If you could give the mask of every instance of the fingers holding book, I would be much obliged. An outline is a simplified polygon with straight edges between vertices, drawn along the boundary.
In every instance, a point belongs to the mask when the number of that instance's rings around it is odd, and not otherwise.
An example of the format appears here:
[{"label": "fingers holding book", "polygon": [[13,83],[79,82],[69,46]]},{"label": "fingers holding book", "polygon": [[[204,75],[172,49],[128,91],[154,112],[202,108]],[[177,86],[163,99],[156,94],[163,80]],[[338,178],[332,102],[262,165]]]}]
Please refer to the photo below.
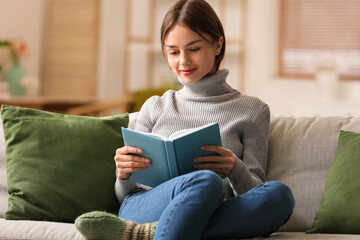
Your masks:
[{"label": "fingers holding book", "polygon": [[152,164],[151,163],[150,159],[136,155],[137,154],[141,154],[142,150],[141,149],[129,146],[125,146],[116,150],[116,154],[114,158],[115,164],[116,165],[117,177],[122,180],[126,180],[130,177],[132,172],[134,172],[142,170],[150,166]]},{"label": "fingers holding book", "polygon": [[201,149],[205,151],[212,151],[218,153],[218,155],[213,155],[198,157],[194,159],[194,167],[199,170],[211,170],[217,173],[222,175],[226,175],[230,173],[235,167],[236,162],[236,158],[233,152],[230,150],[226,148],[219,146],[203,146]]}]

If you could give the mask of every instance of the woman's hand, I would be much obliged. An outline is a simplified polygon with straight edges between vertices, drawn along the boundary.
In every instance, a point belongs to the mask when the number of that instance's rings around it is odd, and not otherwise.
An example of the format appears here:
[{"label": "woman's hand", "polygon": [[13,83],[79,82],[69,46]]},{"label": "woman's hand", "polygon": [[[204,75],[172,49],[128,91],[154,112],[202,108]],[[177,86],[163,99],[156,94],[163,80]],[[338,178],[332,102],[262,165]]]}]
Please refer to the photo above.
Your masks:
[{"label": "woman's hand", "polygon": [[150,159],[141,156],[133,155],[130,153],[136,154],[140,154],[143,152],[141,149],[129,146],[125,146],[116,150],[116,154],[114,158],[116,166],[117,175],[119,179],[124,180],[128,179],[130,177],[131,173],[137,171],[142,170],[150,166],[152,164],[151,163]]},{"label": "woman's hand", "polygon": [[211,170],[217,173],[222,175],[226,175],[230,173],[235,167],[236,163],[236,157],[234,153],[230,150],[220,146],[204,146],[200,149],[207,151],[211,151],[215,152],[219,154],[218,156],[204,156],[193,159],[195,164],[194,167],[199,170]]}]

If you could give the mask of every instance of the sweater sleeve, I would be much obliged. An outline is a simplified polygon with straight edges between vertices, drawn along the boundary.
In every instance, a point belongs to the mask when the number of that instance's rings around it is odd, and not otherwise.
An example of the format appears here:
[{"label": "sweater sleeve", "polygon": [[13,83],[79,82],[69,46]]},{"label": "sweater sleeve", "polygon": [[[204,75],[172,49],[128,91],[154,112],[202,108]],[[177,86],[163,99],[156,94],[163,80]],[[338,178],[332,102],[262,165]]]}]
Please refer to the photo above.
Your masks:
[{"label": "sweater sleeve", "polygon": [[116,180],[115,187],[115,192],[118,202],[119,200],[120,205],[124,200],[127,194],[138,187],[136,183],[131,180],[131,178],[130,178],[126,180],[121,180],[117,178]]},{"label": "sweater sleeve", "polygon": [[[147,132],[151,132],[151,130],[153,126],[153,114],[152,110],[153,108],[154,102],[156,99],[156,97],[151,97],[145,102],[140,111],[136,121],[135,128],[138,131]],[[118,200],[120,204],[122,203],[128,193],[135,189],[140,187],[146,189],[148,189],[148,187],[143,185],[138,184],[131,179],[131,176],[129,179],[125,180],[121,180],[117,178],[116,177],[115,188],[115,193]]]},{"label": "sweater sleeve", "polygon": [[155,110],[160,108],[158,106],[160,101],[158,96],[153,96],[148,99],[145,102],[142,106],[136,121],[135,130],[143,132],[151,132],[153,128],[156,121],[156,117],[157,113]]},{"label": "sweater sleeve", "polygon": [[267,179],[265,174],[267,165],[268,149],[269,128],[270,122],[270,111],[268,105],[266,105],[253,121],[244,131],[242,138],[244,147],[242,159],[236,158],[236,165],[232,172],[227,176],[233,189],[235,196],[246,192]]}]

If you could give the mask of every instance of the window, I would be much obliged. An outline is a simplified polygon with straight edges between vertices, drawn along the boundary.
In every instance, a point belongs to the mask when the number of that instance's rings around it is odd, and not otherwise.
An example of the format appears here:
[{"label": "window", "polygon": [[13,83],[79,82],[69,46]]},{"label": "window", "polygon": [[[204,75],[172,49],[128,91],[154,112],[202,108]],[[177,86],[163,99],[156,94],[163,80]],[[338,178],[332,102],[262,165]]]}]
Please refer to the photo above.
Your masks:
[{"label": "window", "polygon": [[46,11],[44,25],[43,60],[43,79],[42,94],[46,96],[67,97],[74,97],[88,99],[93,99],[96,97],[97,77],[97,60],[98,44],[99,18],[100,0],[79,0],[75,1],[67,0],[52,0],[46,2]]},{"label": "window", "polygon": [[280,21],[279,69],[280,76],[285,77],[313,77],[317,66],[330,67],[334,67],[338,73],[340,79],[355,79],[360,80],[360,0],[355,0],[281,0]]}]

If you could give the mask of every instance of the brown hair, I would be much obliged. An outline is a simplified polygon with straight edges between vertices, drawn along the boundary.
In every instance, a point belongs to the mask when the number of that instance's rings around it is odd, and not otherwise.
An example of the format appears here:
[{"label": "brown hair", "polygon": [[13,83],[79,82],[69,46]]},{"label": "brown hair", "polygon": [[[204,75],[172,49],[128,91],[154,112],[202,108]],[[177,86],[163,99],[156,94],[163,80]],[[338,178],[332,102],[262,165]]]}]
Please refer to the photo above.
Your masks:
[{"label": "brown hair", "polygon": [[203,36],[203,32],[204,33],[210,36],[212,41],[211,44],[217,42],[223,36],[223,43],[222,48],[219,55],[216,56],[215,61],[216,70],[218,70],[225,53],[225,36],[224,32],[223,27],[216,13],[210,5],[206,1],[202,0],[179,0],[169,9],[164,18],[161,28],[161,44],[163,55],[164,51],[165,39],[167,35],[175,25],[182,24],[188,27],[197,33],[207,41],[209,41]]}]

